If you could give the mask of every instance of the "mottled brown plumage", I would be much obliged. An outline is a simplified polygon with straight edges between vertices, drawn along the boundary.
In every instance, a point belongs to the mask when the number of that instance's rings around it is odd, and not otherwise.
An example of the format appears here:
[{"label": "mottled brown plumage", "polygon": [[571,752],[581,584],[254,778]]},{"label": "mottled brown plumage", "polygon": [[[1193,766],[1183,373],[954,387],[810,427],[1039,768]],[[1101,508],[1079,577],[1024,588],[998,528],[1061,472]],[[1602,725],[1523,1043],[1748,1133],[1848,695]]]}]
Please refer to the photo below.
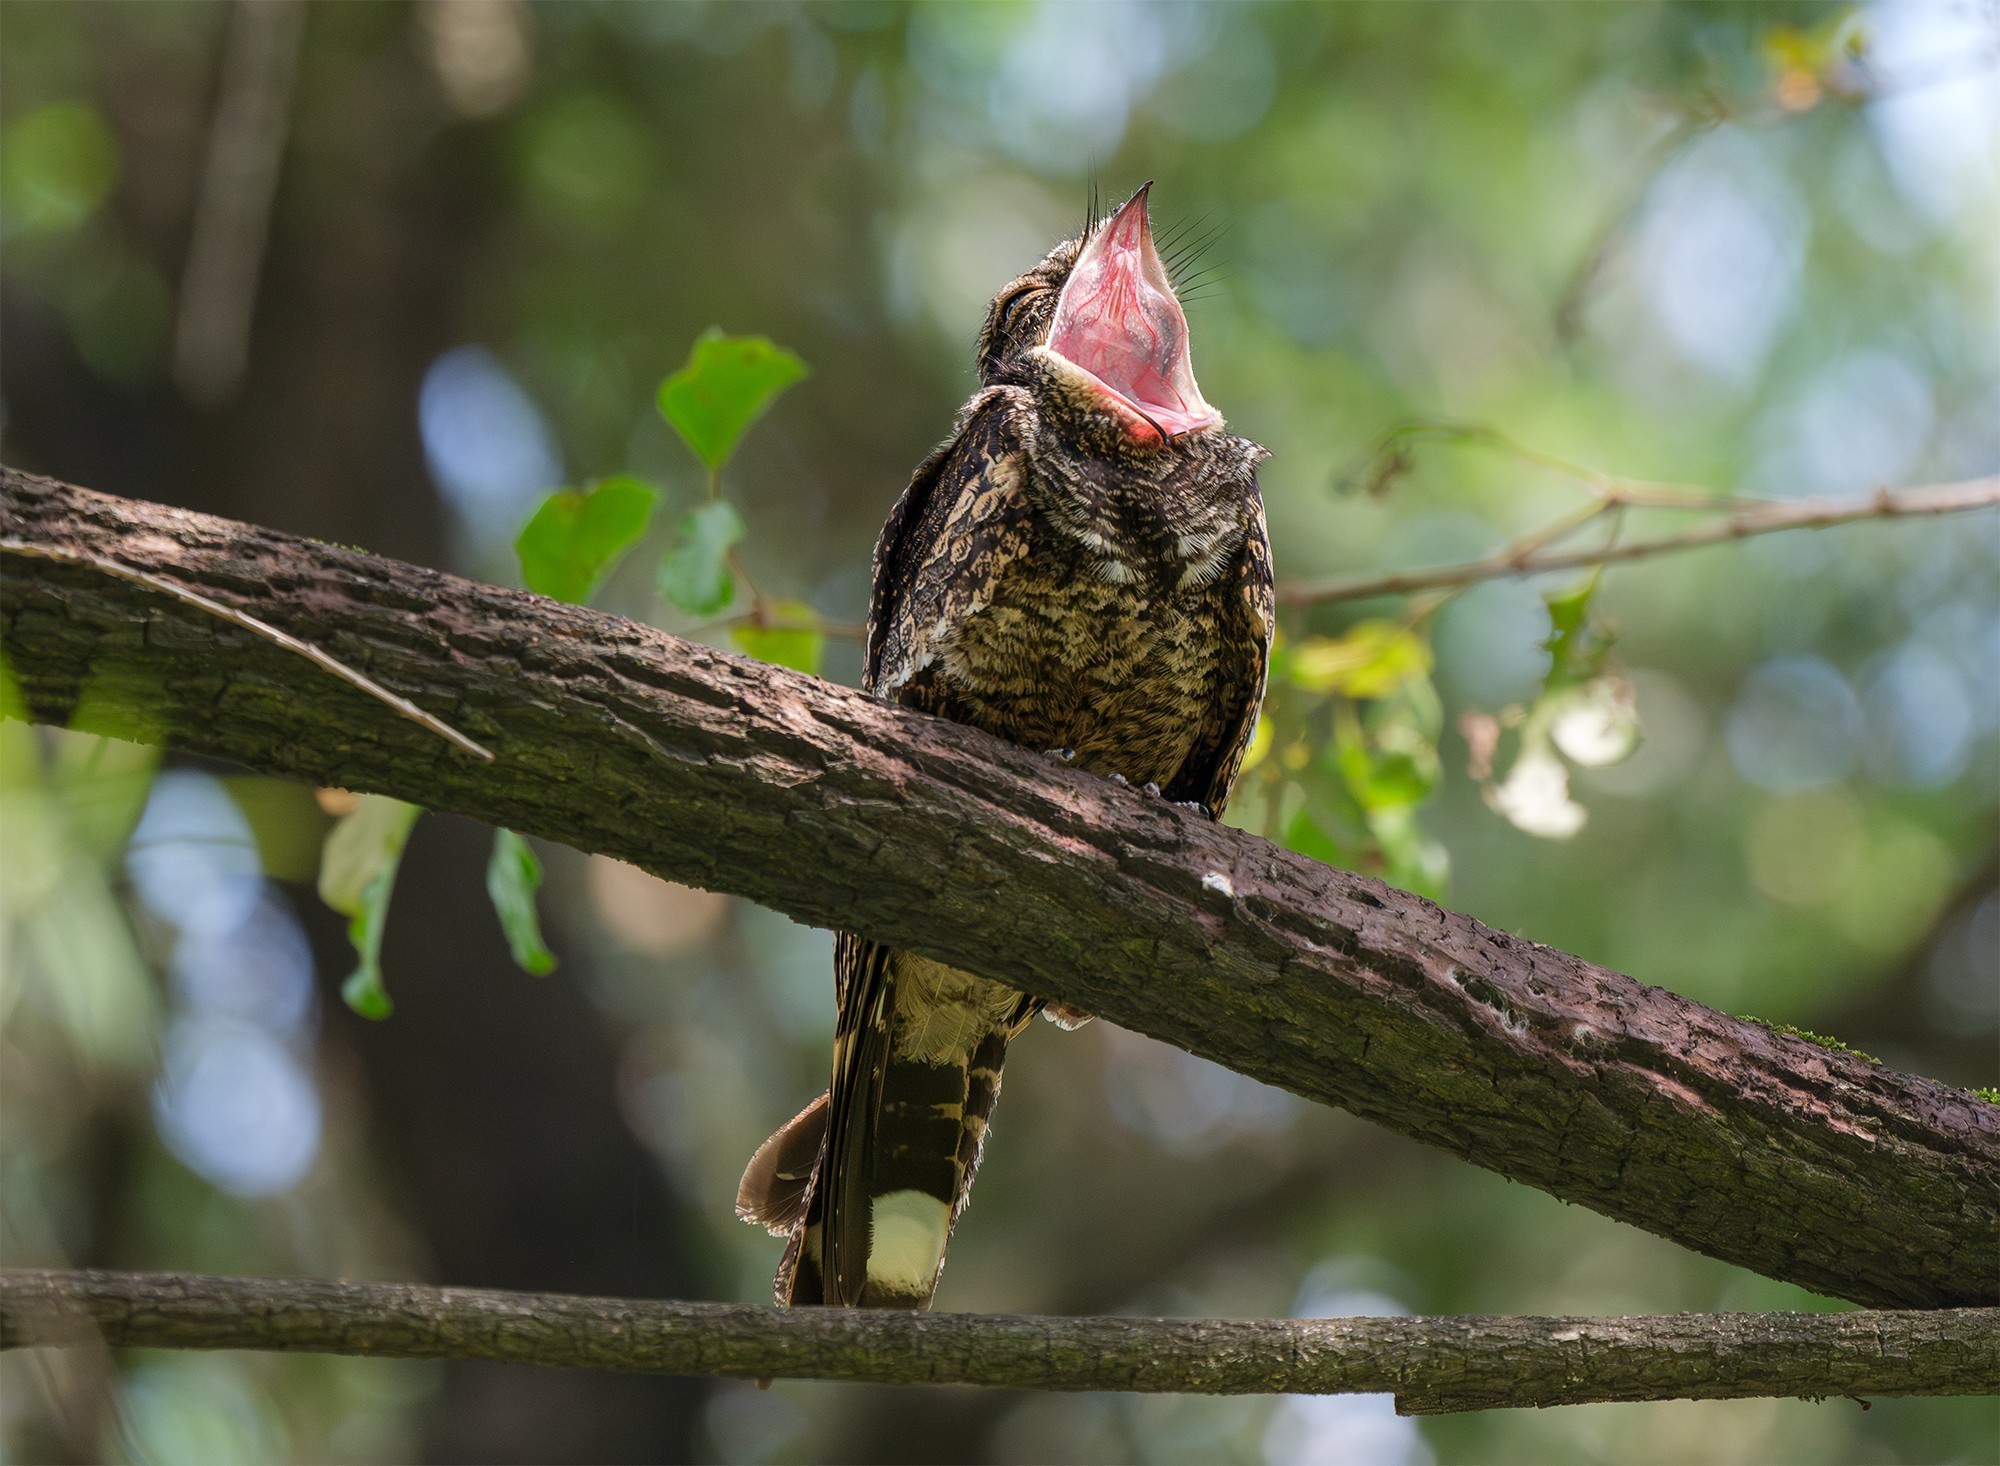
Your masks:
[{"label": "mottled brown plumage", "polygon": [[[1151,245],[1143,190],[1115,216],[1063,245],[995,297],[978,347],[982,386],[892,510],[877,546],[863,685],[883,698],[969,724],[1220,815],[1257,716],[1272,625],[1272,572],[1254,470],[1265,450],[1226,432],[1193,383],[1183,319]],[[790,1238],[776,1284],[780,1302],[926,1306],[976,1168],[1007,1043],[1043,1005],[1036,997],[843,933],[836,946],[839,1013],[832,1088],[759,1151],[745,1177],[738,1210]]]}]

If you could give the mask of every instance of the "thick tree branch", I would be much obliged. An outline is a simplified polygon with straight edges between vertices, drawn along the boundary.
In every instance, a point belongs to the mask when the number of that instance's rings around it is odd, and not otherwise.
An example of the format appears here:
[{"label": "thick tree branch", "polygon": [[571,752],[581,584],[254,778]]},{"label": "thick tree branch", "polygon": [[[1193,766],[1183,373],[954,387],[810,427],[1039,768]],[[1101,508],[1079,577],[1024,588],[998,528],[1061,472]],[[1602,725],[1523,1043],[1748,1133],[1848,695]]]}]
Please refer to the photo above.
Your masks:
[{"label": "thick tree branch", "polygon": [[0,551],[82,565],[161,593],[237,625],[303,657],[373,697],[406,718],[425,727],[479,759],[490,762],[493,754],[414,704],[394,694],[311,643],[290,635],[237,608],[226,606],[163,577],[67,547],[0,539]]},{"label": "thick tree branch", "polygon": [[[1985,1305],[2000,1296],[2000,1106],[1722,1014],[963,728],[603,614],[202,515],[107,497],[6,471],[0,474],[0,538],[61,545],[167,578],[301,636],[461,729],[497,755],[485,765],[288,650],[153,591],[75,564],[5,555],[0,641],[34,718],[122,729],[267,772],[396,796],[625,859],[666,877],[741,894],[818,925],[849,928],[1066,1001],[1310,1098],[1339,1105],[1509,1176],[1729,1261],[1864,1304]],[[103,724],[112,706],[138,707],[139,716]]]},{"label": "thick tree branch", "polygon": [[[1584,511],[1477,560],[1417,570],[1333,580],[1281,583],[1277,594],[1282,605],[1312,605],[1474,585],[1483,581],[1626,562],[1783,531],[1820,528],[1872,519],[1942,515],[2000,506],[2000,475],[1952,483],[1877,492],[1850,499],[1782,501],[1741,500],[1718,496],[1706,502],[1685,494],[1672,499],[1609,486]],[[1711,513],[1719,517],[1676,534],[1576,549],[1553,548],[1554,544],[1618,509],[1670,508]]]},{"label": "thick tree branch", "polygon": [[1402,1414],[1613,1401],[1993,1393],[2000,1378],[2000,1308],[1839,1313],[1695,1314],[1611,1318],[1477,1317],[1250,1320],[928,1314],[885,1310],[775,1309],[756,1305],[604,1299],[397,1284],[29,1270],[0,1271],[0,1349],[47,1345],[266,1350],[409,1358],[475,1359],[611,1371],[1157,1393],[1393,1393]]}]

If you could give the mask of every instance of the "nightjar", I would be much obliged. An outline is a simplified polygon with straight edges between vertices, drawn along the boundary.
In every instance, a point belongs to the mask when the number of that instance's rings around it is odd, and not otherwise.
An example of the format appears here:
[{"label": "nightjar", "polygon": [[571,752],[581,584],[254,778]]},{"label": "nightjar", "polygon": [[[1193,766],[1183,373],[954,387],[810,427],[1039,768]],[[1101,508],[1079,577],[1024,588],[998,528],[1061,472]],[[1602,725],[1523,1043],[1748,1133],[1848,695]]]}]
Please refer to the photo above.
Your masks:
[{"label": "nightjar", "polygon": [[[1266,450],[1228,432],[1195,383],[1185,317],[1149,226],[1146,186],[1112,215],[1062,243],[993,298],[977,347],[981,386],[891,511],[876,548],[863,686],[881,698],[955,720],[1220,816],[1258,714],[1273,624],[1272,572],[1255,468]],[[775,1283],[779,1303],[927,1307],[982,1151],[1007,1045],[1045,1004],[1042,999],[911,953],[842,933],[836,947],[838,1018],[831,1087],[760,1148],[743,1177],[737,1212],[789,1239]],[[1050,1016],[1073,1027],[1084,1015],[1051,1006]]]}]

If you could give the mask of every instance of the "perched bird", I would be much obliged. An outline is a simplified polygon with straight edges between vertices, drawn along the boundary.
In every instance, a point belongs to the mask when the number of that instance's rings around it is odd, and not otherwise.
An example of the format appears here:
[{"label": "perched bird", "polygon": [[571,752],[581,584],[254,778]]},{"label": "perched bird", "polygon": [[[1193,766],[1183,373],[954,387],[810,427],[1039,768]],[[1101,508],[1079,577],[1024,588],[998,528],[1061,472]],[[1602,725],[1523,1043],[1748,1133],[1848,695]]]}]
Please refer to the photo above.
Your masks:
[{"label": "perched bird", "polygon": [[[1185,317],[1149,226],[1146,186],[1106,220],[1092,222],[994,297],[978,342],[979,391],[961,411],[953,435],[923,462],[887,520],[876,548],[863,686],[879,697],[961,722],[1220,816],[1244,754],[1262,694],[1273,619],[1271,564],[1255,470],[1266,450],[1228,432],[1195,383]],[[775,1280],[779,1303],[927,1307],[981,1154],[1007,1044],[1045,1004],[1041,999],[912,953],[841,933],[836,946],[838,1016],[831,1086],[755,1154],[739,1188],[738,1214],[790,1239]],[[1074,1027],[1085,1015],[1052,1006],[1049,1016]]]}]

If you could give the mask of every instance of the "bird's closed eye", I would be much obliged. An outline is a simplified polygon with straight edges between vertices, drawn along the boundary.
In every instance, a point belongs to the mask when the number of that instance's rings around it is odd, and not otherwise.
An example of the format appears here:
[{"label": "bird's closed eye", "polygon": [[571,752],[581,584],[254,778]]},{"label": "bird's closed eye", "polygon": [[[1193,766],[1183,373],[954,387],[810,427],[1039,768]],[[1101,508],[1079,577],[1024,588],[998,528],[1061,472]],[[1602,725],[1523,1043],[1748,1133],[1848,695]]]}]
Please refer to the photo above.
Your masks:
[{"label": "bird's closed eye", "polygon": [[1004,335],[1014,328],[1019,310],[1024,303],[1038,292],[1035,286],[1025,286],[1011,293],[1002,303],[998,321],[999,331]]}]

